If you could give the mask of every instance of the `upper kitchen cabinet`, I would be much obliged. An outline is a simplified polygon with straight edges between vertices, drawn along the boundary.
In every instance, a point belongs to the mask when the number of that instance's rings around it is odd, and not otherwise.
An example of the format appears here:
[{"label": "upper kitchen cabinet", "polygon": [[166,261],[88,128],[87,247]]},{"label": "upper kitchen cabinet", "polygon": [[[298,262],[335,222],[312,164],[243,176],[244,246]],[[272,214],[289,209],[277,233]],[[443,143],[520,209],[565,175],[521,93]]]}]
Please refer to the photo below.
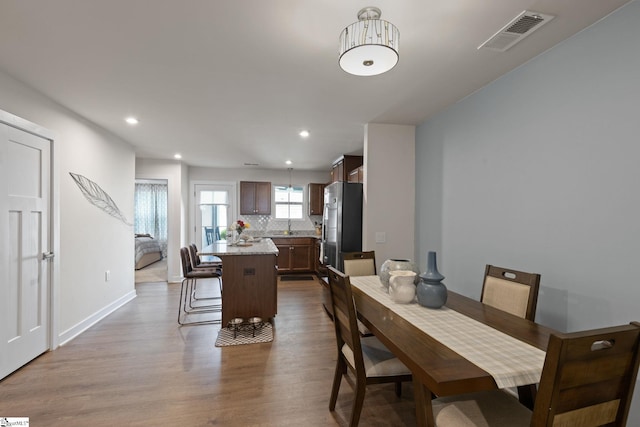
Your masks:
[{"label": "upper kitchen cabinet", "polygon": [[308,197],[309,205],[309,215],[323,215],[324,196],[324,192],[325,184],[317,183],[310,183],[308,187],[309,187],[309,193]]},{"label": "upper kitchen cabinet", "polygon": [[361,166],[349,172],[348,178],[348,182],[361,183],[365,182],[364,181],[363,174],[363,166]]},{"label": "upper kitchen cabinet", "polygon": [[335,161],[332,166],[331,175],[331,182],[344,181],[349,181],[349,177],[350,173],[363,165],[363,156],[345,155]]},{"label": "upper kitchen cabinet", "polygon": [[240,215],[271,215],[271,182],[258,182],[240,181]]}]

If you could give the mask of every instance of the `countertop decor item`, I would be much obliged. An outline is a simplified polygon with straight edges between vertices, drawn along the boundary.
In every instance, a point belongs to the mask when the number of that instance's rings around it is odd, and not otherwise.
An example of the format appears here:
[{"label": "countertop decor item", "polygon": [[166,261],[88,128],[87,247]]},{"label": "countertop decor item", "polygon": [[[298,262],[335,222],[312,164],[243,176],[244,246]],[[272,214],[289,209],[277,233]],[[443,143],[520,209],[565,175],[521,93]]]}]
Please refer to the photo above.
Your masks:
[{"label": "countertop decor item", "polygon": [[414,282],[417,274],[413,271],[401,270],[390,271],[389,287],[388,291],[391,298],[394,302],[404,304],[410,303],[414,300],[416,293],[416,286]]},{"label": "countertop decor item", "polygon": [[418,266],[412,261],[408,259],[389,259],[384,261],[379,270],[378,275],[383,286],[387,288],[389,287],[389,280],[390,276],[388,272],[398,270],[403,270],[414,271],[416,274],[416,279],[413,283],[417,283],[418,279],[417,275],[421,273],[420,272]]},{"label": "countertop decor item", "polygon": [[[236,242],[243,238],[242,233],[244,230],[250,228],[250,224],[242,220],[237,220],[229,226],[227,230],[227,234],[229,242]],[[231,233],[236,232],[236,237],[234,240]]]},{"label": "countertop decor item", "polygon": [[447,302],[447,287],[441,282],[444,278],[444,276],[438,272],[436,261],[436,253],[430,250],[427,257],[427,271],[419,275],[420,281],[417,286],[417,295],[418,303],[423,306],[436,309],[441,307]]}]

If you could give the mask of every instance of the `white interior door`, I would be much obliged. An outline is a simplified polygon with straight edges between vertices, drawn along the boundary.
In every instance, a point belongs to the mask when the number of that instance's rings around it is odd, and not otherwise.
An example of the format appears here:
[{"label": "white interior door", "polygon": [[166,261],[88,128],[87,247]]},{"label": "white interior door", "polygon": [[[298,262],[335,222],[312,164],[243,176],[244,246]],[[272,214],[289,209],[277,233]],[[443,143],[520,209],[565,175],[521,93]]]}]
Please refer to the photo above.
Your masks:
[{"label": "white interior door", "polygon": [[234,220],[235,188],[232,184],[194,184],[195,206],[194,243],[195,241],[200,249],[218,240],[225,240],[227,226]]},{"label": "white interior door", "polygon": [[50,168],[51,162],[50,141],[7,125],[0,123],[0,236],[0,342],[0,378],[4,377],[49,349],[50,295],[49,291],[50,269],[48,259],[49,244]]}]

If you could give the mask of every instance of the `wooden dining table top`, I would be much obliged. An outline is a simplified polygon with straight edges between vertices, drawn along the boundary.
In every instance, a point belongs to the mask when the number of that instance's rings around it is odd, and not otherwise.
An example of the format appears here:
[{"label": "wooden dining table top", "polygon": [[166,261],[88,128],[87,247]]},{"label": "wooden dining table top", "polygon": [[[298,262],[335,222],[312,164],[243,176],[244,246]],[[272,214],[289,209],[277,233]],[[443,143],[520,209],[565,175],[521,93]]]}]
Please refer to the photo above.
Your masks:
[{"label": "wooden dining table top", "polygon": [[[394,311],[379,302],[365,291],[357,285],[367,278],[351,277],[352,289],[358,313],[361,320],[412,372],[413,376],[431,392],[439,396],[452,395],[499,388],[496,382],[490,374],[440,342]],[[554,330],[510,314],[449,290],[446,307],[538,349],[545,351],[551,334]],[[420,307],[427,311],[432,309]]]}]

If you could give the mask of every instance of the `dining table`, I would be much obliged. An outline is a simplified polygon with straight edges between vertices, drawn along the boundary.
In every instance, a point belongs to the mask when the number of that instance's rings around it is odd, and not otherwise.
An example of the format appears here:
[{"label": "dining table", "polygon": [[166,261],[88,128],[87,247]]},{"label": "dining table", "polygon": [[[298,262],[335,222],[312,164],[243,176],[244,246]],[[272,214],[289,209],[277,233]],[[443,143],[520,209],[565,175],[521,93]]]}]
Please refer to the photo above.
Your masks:
[{"label": "dining table", "polygon": [[421,426],[434,426],[431,401],[433,396],[447,396],[494,389],[515,388],[521,393],[520,400],[527,406],[532,407],[535,396],[535,384],[539,382],[543,368],[549,336],[557,331],[492,307],[448,289],[447,304],[437,309],[424,307],[415,300],[409,304],[394,303],[378,276],[349,277],[359,318],[412,372],[416,406],[417,424]]}]

